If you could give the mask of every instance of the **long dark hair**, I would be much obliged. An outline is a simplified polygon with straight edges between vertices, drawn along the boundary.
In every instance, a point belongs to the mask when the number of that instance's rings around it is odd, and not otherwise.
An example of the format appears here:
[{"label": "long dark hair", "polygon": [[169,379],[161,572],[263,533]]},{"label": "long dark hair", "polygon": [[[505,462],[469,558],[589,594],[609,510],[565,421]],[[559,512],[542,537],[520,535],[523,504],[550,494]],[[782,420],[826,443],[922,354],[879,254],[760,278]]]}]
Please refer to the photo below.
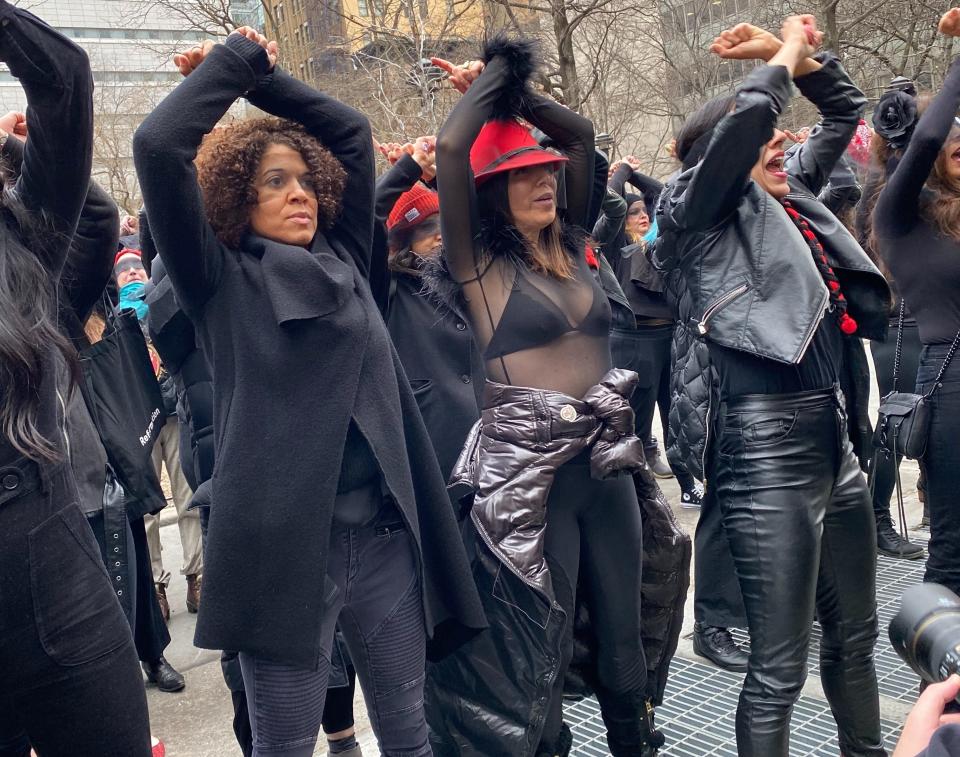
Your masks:
[{"label": "long dark hair", "polygon": [[57,330],[56,295],[57,285],[36,254],[27,248],[52,232],[43,228],[41,218],[25,209],[13,193],[8,170],[0,164],[0,179],[4,185],[0,210],[0,299],[0,426],[3,436],[20,454],[37,461],[55,461],[61,458],[58,444],[43,435],[38,426],[41,403],[40,387],[45,370],[54,370],[54,365],[49,359],[51,353],[59,352],[75,376],[75,354],[67,339]]},{"label": "long dark hair", "polygon": [[[541,230],[538,248],[533,247],[513,224],[509,206],[508,183],[508,172],[503,172],[487,181],[478,189],[478,203],[480,216],[482,220],[485,242],[501,235],[508,234],[516,238],[516,253],[525,259],[532,270],[543,273],[558,279],[573,279],[573,262],[564,244],[563,224],[558,213],[553,222]],[[492,245],[487,244],[488,251]]]}]

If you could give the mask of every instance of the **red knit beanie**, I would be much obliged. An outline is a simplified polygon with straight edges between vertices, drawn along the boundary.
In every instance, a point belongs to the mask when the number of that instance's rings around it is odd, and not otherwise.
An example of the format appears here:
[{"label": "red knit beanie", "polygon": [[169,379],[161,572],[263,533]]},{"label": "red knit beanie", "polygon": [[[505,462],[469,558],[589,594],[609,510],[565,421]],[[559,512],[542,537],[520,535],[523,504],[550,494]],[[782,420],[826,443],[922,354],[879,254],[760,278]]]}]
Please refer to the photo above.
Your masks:
[{"label": "red knit beanie", "polygon": [[437,194],[419,182],[409,190],[400,196],[390,213],[387,220],[387,229],[391,231],[396,228],[403,229],[415,227],[431,216],[439,212],[439,202]]},{"label": "red knit beanie", "polygon": [[114,264],[115,268],[121,258],[127,255],[133,255],[138,258],[142,258],[142,254],[140,250],[135,249],[131,248],[124,248],[119,251],[115,257]]}]

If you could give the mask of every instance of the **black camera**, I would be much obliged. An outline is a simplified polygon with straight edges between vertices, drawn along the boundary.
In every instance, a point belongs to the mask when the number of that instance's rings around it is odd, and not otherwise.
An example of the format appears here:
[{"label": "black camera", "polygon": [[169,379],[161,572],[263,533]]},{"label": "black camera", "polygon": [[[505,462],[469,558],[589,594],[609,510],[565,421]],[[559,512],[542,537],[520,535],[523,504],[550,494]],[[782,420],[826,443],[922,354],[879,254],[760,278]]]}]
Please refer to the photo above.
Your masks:
[{"label": "black camera", "polygon": [[890,623],[889,638],[894,648],[903,660],[924,680],[931,682],[939,682],[960,671],[960,597],[941,585],[929,583],[908,587],[902,595],[900,610]]}]

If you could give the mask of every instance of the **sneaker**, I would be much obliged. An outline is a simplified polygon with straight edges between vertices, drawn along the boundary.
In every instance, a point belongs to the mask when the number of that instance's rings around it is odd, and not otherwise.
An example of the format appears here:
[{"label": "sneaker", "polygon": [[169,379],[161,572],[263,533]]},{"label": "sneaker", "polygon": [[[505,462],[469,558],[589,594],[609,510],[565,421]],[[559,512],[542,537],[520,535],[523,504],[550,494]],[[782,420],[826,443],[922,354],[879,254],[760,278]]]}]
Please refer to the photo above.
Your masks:
[{"label": "sneaker", "polygon": [[727,628],[707,626],[695,622],[693,638],[693,649],[696,654],[707,659],[722,669],[744,674],[748,668],[749,656],[735,641]]},{"label": "sneaker", "polygon": [[165,747],[162,741],[161,741],[155,737],[151,737],[151,757],[165,757]]},{"label": "sneaker", "polygon": [[680,504],[683,509],[699,509],[702,503],[702,499],[704,495],[704,488],[701,483],[695,482],[691,490],[682,492]]}]

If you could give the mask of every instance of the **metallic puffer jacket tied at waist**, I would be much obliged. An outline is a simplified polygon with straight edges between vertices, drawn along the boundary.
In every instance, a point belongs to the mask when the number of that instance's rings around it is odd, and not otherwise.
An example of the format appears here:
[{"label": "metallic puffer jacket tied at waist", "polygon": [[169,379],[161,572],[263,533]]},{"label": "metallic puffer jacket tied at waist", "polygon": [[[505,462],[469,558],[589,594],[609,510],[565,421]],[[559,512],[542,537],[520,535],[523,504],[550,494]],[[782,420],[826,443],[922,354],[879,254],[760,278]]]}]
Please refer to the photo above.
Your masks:
[{"label": "metallic puffer jacket tied at waist", "polygon": [[468,487],[475,495],[471,516],[482,538],[498,558],[530,586],[553,596],[550,578],[543,552],[547,499],[558,468],[590,447],[591,477],[601,479],[645,468],[642,443],[634,433],[634,413],[628,401],[639,380],[636,372],[613,368],[580,401],[559,392],[486,382],[481,418],[473,428],[450,478],[450,488]]}]

